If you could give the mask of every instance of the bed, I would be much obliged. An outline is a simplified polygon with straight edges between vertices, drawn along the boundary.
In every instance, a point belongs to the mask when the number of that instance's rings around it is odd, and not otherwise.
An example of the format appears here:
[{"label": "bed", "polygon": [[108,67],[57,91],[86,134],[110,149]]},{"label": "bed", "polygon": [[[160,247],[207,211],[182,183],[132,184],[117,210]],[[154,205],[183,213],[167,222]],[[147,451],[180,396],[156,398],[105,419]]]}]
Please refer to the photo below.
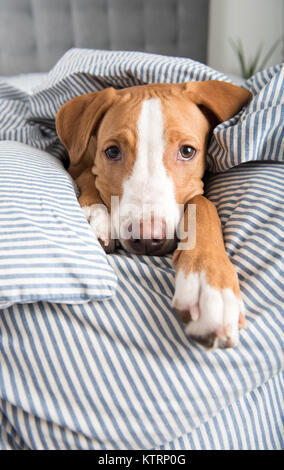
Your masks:
[{"label": "bed", "polygon": [[[253,92],[253,100],[239,114],[216,128],[209,147],[207,162],[206,194],[215,204],[221,218],[227,252],[237,269],[247,313],[248,328],[241,332],[240,343],[235,349],[207,351],[186,336],[183,326],[173,314],[171,307],[174,285],[174,272],[170,255],[158,257],[132,255],[120,249],[107,256],[92,233],[79,207],[76,187],[66,171],[67,155],[56,134],[55,118],[58,108],[73,96],[109,86],[124,87],[146,83],[215,79],[229,81],[229,78],[205,65],[204,37],[197,43],[195,52],[179,48],[187,42],[183,35],[179,41],[173,33],[170,39],[176,45],[167,51],[150,44],[148,54],[144,42],[136,43],[134,49],[120,39],[119,51],[105,40],[94,49],[85,37],[83,43],[63,41],[68,51],[49,48],[49,55],[41,65],[33,52],[24,70],[20,60],[2,62],[0,95],[0,449],[7,449],[183,450],[242,449],[283,449],[284,411],[283,342],[284,320],[283,285],[284,227],[283,194],[284,184],[283,63],[262,71],[242,85]],[[84,1],[77,1],[23,2],[0,0],[0,10],[14,18],[15,12],[27,21],[31,10],[37,26],[46,24],[38,9],[40,4],[52,16],[56,3],[59,23],[63,30],[74,16],[84,25],[83,13],[90,18],[90,9],[96,6],[102,15],[107,2],[109,17],[122,21],[114,2]],[[164,16],[183,13],[186,2],[168,0]],[[200,10],[195,13],[194,21],[207,19],[208,2],[198,2]],[[144,3],[156,8],[160,2],[133,2],[140,12]],[[46,37],[44,33],[37,38],[41,48]]]}]

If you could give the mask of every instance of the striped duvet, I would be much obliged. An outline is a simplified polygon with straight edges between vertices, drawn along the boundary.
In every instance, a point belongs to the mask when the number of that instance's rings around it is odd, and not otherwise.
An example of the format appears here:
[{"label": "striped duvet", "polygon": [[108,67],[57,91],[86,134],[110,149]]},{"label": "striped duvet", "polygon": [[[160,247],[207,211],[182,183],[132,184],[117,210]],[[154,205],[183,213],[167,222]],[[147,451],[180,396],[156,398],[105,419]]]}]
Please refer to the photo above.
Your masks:
[{"label": "striped duvet", "polygon": [[[111,299],[74,305],[41,301],[28,304],[15,304],[0,312],[0,447],[6,449],[283,449],[284,408],[283,343],[284,318],[283,306],[284,190],[283,141],[283,67],[279,65],[255,76],[246,85],[254,92],[254,100],[237,116],[216,128],[208,152],[208,167],[213,174],[208,175],[206,186],[207,195],[216,205],[222,221],[226,248],[238,272],[248,315],[248,328],[241,333],[240,344],[236,349],[206,352],[185,335],[183,326],[173,315],[171,309],[174,274],[170,256],[158,257],[135,256],[121,251],[108,256],[109,265],[118,278],[116,293]],[[161,57],[147,54],[80,50],[71,50],[59,62],[40,89],[30,96],[14,91],[6,85],[2,86],[0,139],[19,141],[64,160],[65,154],[56,137],[54,123],[55,112],[63,102],[77,94],[111,85],[120,87],[156,81],[176,81],[214,79],[227,80],[224,76],[203,65],[186,59]]]}]

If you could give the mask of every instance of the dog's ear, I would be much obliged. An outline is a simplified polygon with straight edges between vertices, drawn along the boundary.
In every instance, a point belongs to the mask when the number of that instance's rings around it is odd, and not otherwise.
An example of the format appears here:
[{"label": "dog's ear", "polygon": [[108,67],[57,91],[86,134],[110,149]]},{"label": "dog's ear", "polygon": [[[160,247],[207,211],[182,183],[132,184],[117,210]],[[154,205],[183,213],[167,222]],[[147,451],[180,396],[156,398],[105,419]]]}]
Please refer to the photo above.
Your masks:
[{"label": "dog's ear", "polygon": [[213,124],[213,127],[220,123],[229,119],[239,112],[248,102],[252,96],[251,92],[248,90],[232,84],[215,80],[208,80],[210,81],[192,82],[185,83],[185,89],[187,94],[192,101],[199,106]]},{"label": "dog's ear", "polygon": [[87,149],[90,138],[99,122],[116,98],[117,91],[111,87],[101,91],[90,93],[76,97],[65,103],[59,110],[56,117],[56,128],[58,136],[68,151],[71,163],[77,165]]}]

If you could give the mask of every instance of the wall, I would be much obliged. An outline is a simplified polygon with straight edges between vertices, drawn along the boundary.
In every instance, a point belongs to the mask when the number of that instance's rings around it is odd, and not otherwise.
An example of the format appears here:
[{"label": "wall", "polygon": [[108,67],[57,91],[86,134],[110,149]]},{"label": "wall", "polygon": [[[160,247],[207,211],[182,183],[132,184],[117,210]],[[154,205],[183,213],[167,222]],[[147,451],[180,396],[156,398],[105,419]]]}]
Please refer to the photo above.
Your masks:
[{"label": "wall", "polygon": [[[279,38],[284,36],[284,0],[211,0],[210,5],[209,35],[208,40],[208,64],[215,69],[229,74],[240,75],[240,69],[237,58],[229,42],[229,38],[236,39],[241,38],[248,57],[253,57],[262,42],[264,45],[263,53],[267,53],[272,44]],[[271,56],[267,65],[274,65],[283,61],[283,52],[284,38],[282,42]]]}]

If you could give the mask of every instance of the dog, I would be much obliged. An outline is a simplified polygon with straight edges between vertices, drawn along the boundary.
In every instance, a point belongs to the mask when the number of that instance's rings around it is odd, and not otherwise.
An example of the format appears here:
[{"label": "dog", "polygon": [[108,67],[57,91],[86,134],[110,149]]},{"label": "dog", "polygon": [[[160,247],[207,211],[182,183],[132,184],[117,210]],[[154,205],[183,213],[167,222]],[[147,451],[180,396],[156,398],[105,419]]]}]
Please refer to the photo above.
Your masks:
[{"label": "dog", "polygon": [[[105,246],[107,253],[115,249],[111,234],[112,227],[117,234],[119,222],[124,227],[117,237],[122,247],[132,253],[159,256],[174,250],[173,263],[176,267],[173,311],[185,325],[187,334],[206,348],[230,348],[238,343],[240,329],[245,326],[245,310],[241,297],[237,274],[225,251],[220,221],[215,206],[203,196],[203,178],[205,170],[207,146],[213,130],[218,124],[231,118],[245,106],[252,96],[248,90],[226,82],[210,80],[177,84],[152,84],[120,89],[109,88],[73,98],[59,109],[56,119],[56,128],[59,137],[69,153],[70,161],[69,171],[81,192],[79,202],[95,234]],[[195,217],[193,222],[190,212],[191,207],[195,207]],[[112,197],[117,197],[118,204],[112,208]],[[195,225],[196,240],[190,240]],[[190,227],[186,233],[183,227]],[[133,236],[134,225],[137,230]],[[177,237],[178,228],[181,235]]]}]

